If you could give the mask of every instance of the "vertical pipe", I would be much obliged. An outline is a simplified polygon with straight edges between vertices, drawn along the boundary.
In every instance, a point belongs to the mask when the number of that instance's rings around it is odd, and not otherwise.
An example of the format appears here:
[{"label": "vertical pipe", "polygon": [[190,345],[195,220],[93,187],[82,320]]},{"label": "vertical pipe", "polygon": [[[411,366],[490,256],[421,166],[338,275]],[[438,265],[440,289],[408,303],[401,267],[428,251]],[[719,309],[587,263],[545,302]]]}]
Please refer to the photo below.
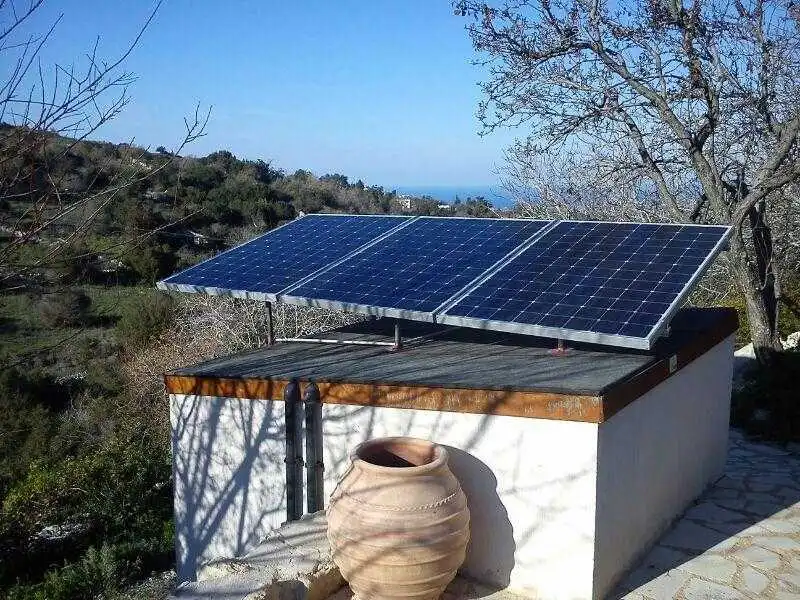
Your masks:
[{"label": "vertical pipe", "polygon": [[286,478],[287,522],[299,519],[303,513],[302,460],[302,420],[299,414],[300,401],[300,388],[296,379],[292,379],[284,391],[285,416]]},{"label": "vertical pipe", "polygon": [[272,306],[272,302],[267,302],[267,322],[268,332],[267,331],[268,338],[268,346],[272,346],[275,340],[274,333]]},{"label": "vertical pipe", "polygon": [[295,401],[295,406],[294,437],[295,441],[294,450],[294,468],[295,472],[294,477],[297,487],[297,492],[294,498],[294,510],[297,520],[304,514],[303,499],[303,472],[304,468],[303,451],[303,420],[300,390],[298,385]]},{"label": "vertical pipe", "polygon": [[323,453],[322,408],[319,389],[315,383],[311,382],[307,387],[304,394],[305,414],[305,430],[307,506],[308,513],[312,513],[324,509],[324,487],[323,474],[324,470]]},{"label": "vertical pipe", "polygon": [[393,350],[397,351],[402,350],[402,340],[400,327],[399,320],[395,320],[394,339],[394,346]]}]

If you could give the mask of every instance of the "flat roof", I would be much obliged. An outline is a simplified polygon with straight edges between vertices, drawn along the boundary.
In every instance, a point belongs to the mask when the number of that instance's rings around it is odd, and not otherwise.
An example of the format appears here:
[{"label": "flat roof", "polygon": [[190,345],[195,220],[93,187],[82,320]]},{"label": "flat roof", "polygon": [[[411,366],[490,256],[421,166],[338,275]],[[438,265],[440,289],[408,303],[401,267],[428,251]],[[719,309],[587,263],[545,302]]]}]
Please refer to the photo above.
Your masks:
[{"label": "flat roof", "polygon": [[[323,403],[367,405],[601,422],[736,331],[739,324],[734,310],[723,308],[685,308],[673,318],[669,336],[661,339],[651,351],[646,351],[570,342],[562,355],[554,352],[555,340],[516,334],[399,320],[404,346],[401,351],[394,351],[388,346],[283,342],[268,347],[216,359],[172,371],[164,377],[169,393],[282,400],[284,387],[294,378],[302,384],[313,381],[319,386]],[[336,340],[393,342],[395,319],[384,318],[365,321],[316,336]]]}]

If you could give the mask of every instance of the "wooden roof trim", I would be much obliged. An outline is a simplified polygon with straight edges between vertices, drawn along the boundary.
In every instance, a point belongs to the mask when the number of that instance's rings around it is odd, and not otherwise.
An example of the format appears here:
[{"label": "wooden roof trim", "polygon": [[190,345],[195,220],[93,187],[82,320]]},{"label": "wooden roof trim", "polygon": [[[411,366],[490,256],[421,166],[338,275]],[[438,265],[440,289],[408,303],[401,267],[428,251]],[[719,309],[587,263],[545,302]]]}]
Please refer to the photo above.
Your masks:
[{"label": "wooden roof trim", "polygon": [[[733,309],[726,309],[714,327],[694,337],[686,344],[675,352],[650,365],[626,379],[615,384],[603,393],[603,414],[600,422],[607,420],[626,406],[659,384],[685,367],[736,332],[739,325],[737,312]],[[675,357],[675,369],[670,372],[670,360]]]},{"label": "wooden roof trim", "polygon": [[[628,405],[689,364],[734,333],[738,327],[738,317],[734,309],[726,310],[713,328],[695,336],[681,348],[606,390],[602,396],[576,395],[519,390],[472,389],[431,386],[360,382],[317,382],[323,403],[334,404],[470,413],[600,423],[609,419]],[[249,399],[282,400],[285,388],[290,381],[266,378],[228,378],[166,374],[165,383],[168,393]],[[670,360],[674,355],[676,368],[670,373]],[[301,380],[301,386],[309,380]]]},{"label": "wooden roof trim", "polygon": [[[600,397],[513,390],[491,390],[348,382],[317,382],[323,403],[349,405],[428,410],[589,422],[598,423],[602,415],[602,405]],[[181,394],[267,400],[282,400],[288,381],[262,378],[254,379],[243,379],[174,375],[165,375],[166,390],[171,394]]]}]

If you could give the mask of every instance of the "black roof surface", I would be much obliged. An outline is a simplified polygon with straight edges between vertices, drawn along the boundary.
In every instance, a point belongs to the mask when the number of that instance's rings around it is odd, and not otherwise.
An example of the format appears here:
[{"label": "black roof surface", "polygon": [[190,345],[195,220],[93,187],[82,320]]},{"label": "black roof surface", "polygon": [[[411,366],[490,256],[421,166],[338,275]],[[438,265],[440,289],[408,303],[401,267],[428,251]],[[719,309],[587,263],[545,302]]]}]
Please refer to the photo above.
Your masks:
[{"label": "black roof surface", "polygon": [[[389,347],[295,342],[279,342],[273,346],[215,359],[172,371],[170,375],[224,378],[262,379],[372,383],[479,389],[508,389],[583,395],[599,395],[715,327],[729,313],[728,309],[687,309],[679,312],[673,320],[669,337],[661,339],[651,352],[571,342],[565,355],[553,354],[555,341],[551,339],[409,321],[400,321],[404,344],[403,351],[394,352]],[[317,335],[325,339],[393,341],[395,319],[384,319],[366,321]],[[425,339],[414,341],[415,336],[429,336]]]}]

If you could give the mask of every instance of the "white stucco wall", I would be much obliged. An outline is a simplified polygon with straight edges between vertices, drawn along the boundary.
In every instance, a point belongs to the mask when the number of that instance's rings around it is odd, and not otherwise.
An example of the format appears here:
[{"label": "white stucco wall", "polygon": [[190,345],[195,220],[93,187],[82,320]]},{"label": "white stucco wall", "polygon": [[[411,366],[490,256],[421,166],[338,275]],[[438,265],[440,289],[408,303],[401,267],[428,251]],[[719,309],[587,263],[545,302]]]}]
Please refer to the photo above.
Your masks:
[{"label": "white stucco wall", "polygon": [[594,552],[594,507],[597,431],[596,424],[500,416],[384,408],[324,405],[324,449],[326,495],[330,494],[336,481],[346,468],[350,450],[361,441],[375,437],[405,435],[430,439],[450,447],[451,467],[466,493],[471,514],[471,541],[462,571],[481,580],[520,589],[528,589],[547,599],[587,598],[591,595]]},{"label": "white stucco wall", "polygon": [[[472,517],[472,539],[463,571],[474,577],[529,592],[533,596],[557,600],[598,599],[723,468],[726,451],[733,341],[730,337],[599,426],[595,424],[514,417],[339,405],[323,405],[325,492],[327,498],[347,466],[351,449],[363,440],[383,436],[404,435],[427,438],[450,447],[451,466],[467,494]],[[282,402],[171,395],[178,573],[180,580],[193,578],[198,564],[209,559],[242,554],[285,521],[284,415]]]},{"label": "white stucco wall", "polygon": [[279,526],[286,519],[284,448],[284,416],[283,403],[185,395],[170,395],[174,485],[174,506],[176,533],[176,568],[179,581],[194,579],[197,565],[210,559],[241,554],[263,539],[269,531]]},{"label": "white stucco wall", "polygon": [[633,563],[710,483],[720,476],[724,467],[727,451],[734,337],[731,336],[632,403],[599,427],[598,454],[596,553],[594,598],[602,598]]}]

